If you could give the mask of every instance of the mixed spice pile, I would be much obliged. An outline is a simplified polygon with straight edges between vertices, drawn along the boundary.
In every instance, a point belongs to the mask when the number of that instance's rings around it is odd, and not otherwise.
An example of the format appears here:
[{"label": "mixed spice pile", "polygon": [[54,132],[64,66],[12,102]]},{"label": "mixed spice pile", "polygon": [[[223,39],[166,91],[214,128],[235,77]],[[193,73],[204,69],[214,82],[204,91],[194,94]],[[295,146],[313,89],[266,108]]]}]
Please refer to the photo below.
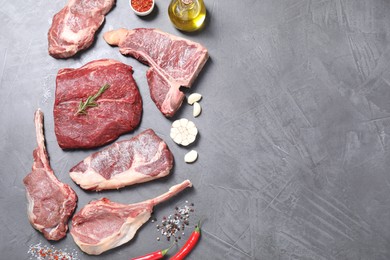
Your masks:
[{"label": "mixed spice pile", "polygon": [[[191,215],[195,210],[194,203],[190,203],[186,201],[184,206],[180,207],[175,207],[174,213],[168,216],[164,216],[162,219],[161,224],[157,224],[156,227],[157,231],[160,232],[161,236],[166,237],[167,241],[171,241],[178,242],[179,239],[181,239],[182,235],[186,235],[184,231],[186,227],[190,225],[190,219]],[[156,221],[156,219],[152,219],[152,223]],[[160,237],[157,237],[157,240],[160,241]]]},{"label": "mixed spice pile", "polygon": [[67,252],[67,249],[63,250],[57,249],[53,246],[41,245],[43,244],[39,243],[38,244],[30,246],[28,252],[31,255],[30,259],[45,260],[79,260],[77,253],[77,251]]}]

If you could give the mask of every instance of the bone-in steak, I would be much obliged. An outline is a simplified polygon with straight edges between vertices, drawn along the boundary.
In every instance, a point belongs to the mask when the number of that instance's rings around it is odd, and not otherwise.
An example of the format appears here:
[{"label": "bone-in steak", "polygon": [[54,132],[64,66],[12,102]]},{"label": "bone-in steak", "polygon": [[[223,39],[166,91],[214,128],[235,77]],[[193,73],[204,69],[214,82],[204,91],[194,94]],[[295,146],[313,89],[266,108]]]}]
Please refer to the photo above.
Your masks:
[{"label": "bone-in steak", "polygon": [[26,190],[26,194],[28,201],[28,218],[33,227],[41,232],[49,240],[58,240],[66,236],[68,228],[68,220],[73,213],[77,202],[77,195],[69,186],[59,181],[55,176],[53,171],[50,166],[48,155],[45,146],[45,141],[43,131],[43,114],[39,109],[35,114],[35,124],[38,147],[33,152],[34,161],[32,171],[23,180]]},{"label": "bone-in steak", "polygon": [[149,200],[133,204],[127,205],[113,202],[106,198],[103,198],[99,200],[93,201],[88,204],[72,217],[72,227],[70,232],[75,242],[83,252],[93,255],[98,255],[108,250],[119,246],[131,240],[139,228],[150,218],[154,206],[169,199],[186,188],[192,186],[191,181],[187,180],[170,188],[168,192]]},{"label": "bone-in steak", "polygon": [[134,184],[145,182],[168,175],[173,165],[173,156],[165,142],[161,138],[157,136],[153,130],[148,129],[129,140],[120,141],[115,143],[103,150],[90,155],[70,170],[70,175],[72,179],[84,189],[93,190],[115,189]]},{"label": "bone-in steak", "polygon": [[91,0],[87,1],[81,0],[69,0],[65,7],[53,17],[52,25],[48,32],[49,52],[50,55],[56,58],[65,58],[73,56],[80,50],[88,48],[93,42],[95,33],[104,21],[105,15],[110,11],[116,0]]},{"label": "bone-in steak", "polygon": [[[104,59],[90,62],[78,69],[61,69],[58,73],[56,81],[56,91],[54,109],[54,114],[55,132],[58,143],[62,149],[87,148],[91,148],[103,145],[114,140],[122,134],[131,131],[139,125],[142,113],[142,100],[137,86],[132,76],[132,67],[114,60]],[[85,102],[88,97],[96,94],[105,83],[110,86],[96,101],[99,106],[86,109],[86,114],[76,114],[81,100]]]},{"label": "bone-in steak", "polygon": [[178,89],[182,86],[189,88],[195,80],[208,58],[208,54],[207,49],[198,43],[191,41],[154,29],[139,28],[132,30],[121,29],[107,32],[104,34],[104,38],[108,44],[119,46],[121,54],[129,55],[150,66],[147,72],[147,78],[150,90],[151,97],[160,111],[167,117],[173,116],[180,107],[185,96],[183,92]]}]

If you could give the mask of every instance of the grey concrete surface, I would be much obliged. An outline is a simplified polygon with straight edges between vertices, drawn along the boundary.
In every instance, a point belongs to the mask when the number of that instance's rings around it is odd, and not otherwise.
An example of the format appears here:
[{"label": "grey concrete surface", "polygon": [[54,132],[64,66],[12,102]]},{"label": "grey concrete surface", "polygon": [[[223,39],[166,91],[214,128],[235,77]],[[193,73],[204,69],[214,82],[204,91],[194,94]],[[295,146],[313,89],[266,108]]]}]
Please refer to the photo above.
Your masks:
[{"label": "grey concrete surface", "polygon": [[[50,243],[31,227],[27,220],[25,191],[22,180],[32,167],[32,152],[36,145],[32,113],[39,107],[45,112],[45,131],[52,167],[60,180],[71,185],[79,195],[78,210],[90,200],[105,196],[117,202],[132,203],[160,194],[174,184],[188,178],[193,182],[194,188],[155,208],[155,217],[159,220],[187,200],[196,203],[191,225],[204,218],[202,238],[188,259],[370,259],[383,260],[390,258],[390,0],[251,0],[239,1],[205,0],[208,12],[207,24],[201,32],[187,35],[173,28],[167,16],[168,0],[156,0],[157,8],[151,16],[142,19],[132,14],[127,1],[118,0],[116,6],[109,14],[92,47],[73,58],[62,60],[54,59],[47,54],[47,34],[53,15],[63,7],[66,1],[0,0],[0,208],[0,259],[29,259],[28,246],[40,243],[78,252],[78,259],[126,259],[170,245],[165,241],[156,241],[155,223],[148,222],[130,243],[99,256],[88,256],[79,251],[70,235],[60,242]],[[170,177],[117,191],[101,192],[85,192],[72,182],[68,175],[69,169],[93,151],[64,151],[59,148],[54,133],[52,108],[54,100],[55,79],[58,68],[77,67],[97,58],[111,58],[119,60],[134,67],[134,76],[142,94],[144,111],[142,122],[138,129],[119,138],[128,138],[147,128],[152,128],[167,142],[175,157],[175,167]],[[175,118],[165,119],[150,100],[145,74],[147,67],[131,58],[122,56],[117,49],[107,45],[102,38],[104,31],[119,28],[152,27],[202,43],[209,49],[210,59],[191,90],[202,94],[203,113],[197,118],[192,118],[192,107],[184,104]],[[195,144],[186,148],[177,146],[168,136],[172,120],[182,117],[193,119],[201,135]],[[191,165],[184,164],[183,155],[192,148],[199,152],[199,160]],[[188,231],[178,245],[189,236]]]}]

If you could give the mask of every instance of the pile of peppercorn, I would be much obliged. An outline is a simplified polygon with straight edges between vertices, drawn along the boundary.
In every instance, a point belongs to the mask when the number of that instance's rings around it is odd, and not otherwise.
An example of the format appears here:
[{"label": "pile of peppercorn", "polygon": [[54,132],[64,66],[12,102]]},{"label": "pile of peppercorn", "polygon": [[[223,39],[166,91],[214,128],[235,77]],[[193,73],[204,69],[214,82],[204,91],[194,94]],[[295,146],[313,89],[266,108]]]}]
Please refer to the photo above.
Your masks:
[{"label": "pile of peppercorn", "polygon": [[[169,241],[174,240],[176,243],[180,239],[182,235],[185,235],[184,231],[186,226],[190,225],[190,218],[191,214],[195,211],[194,207],[194,203],[190,203],[186,201],[185,205],[181,207],[175,207],[174,213],[168,216],[164,216],[162,219],[161,224],[157,224],[156,227],[157,231]],[[156,219],[152,219],[152,223],[156,221]],[[157,240],[160,241],[160,237],[157,237]]]}]

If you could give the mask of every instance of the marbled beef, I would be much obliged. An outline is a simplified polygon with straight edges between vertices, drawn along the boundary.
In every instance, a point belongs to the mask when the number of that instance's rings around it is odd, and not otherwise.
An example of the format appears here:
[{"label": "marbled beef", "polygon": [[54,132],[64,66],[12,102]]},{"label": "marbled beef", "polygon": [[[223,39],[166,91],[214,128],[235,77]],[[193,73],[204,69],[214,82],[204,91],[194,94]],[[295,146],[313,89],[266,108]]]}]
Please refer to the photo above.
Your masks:
[{"label": "marbled beef", "polygon": [[49,52],[50,55],[56,58],[67,58],[73,56],[79,51],[88,48],[93,42],[95,33],[104,21],[105,15],[110,11],[116,0],[90,0],[86,1],[82,0],[69,0],[66,6],[60,11],[54,15],[51,27],[48,32]]},{"label": "marbled beef", "polygon": [[46,239],[51,240],[59,240],[66,236],[68,228],[68,220],[73,213],[77,203],[77,196],[70,186],[59,181],[54,174],[50,166],[48,155],[45,146],[45,140],[43,132],[43,113],[39,110],[37,110],[34,117],[38,147],[34,150],[33,155],[34,161],[32,170],[23,180],[26,190],[26,194],[28,201],[28,218],[33,227],[43,233]]},{"label": "marbled beef", "polygon": [[104,38],[108,44],[119,46],[119,51],[125,55],[129,55],[150,66],[147,72],[147,79],[149,86],[151,97],[158,108],[165,116],[170,117],[174,115],[181,105],[185,95],[179,88],[184,87],[190,88],[192,84],[208,59],[208,54],[207,49],[198,43],[191,41],[154,29],[139,28],[132,30],[121,29],[107,32],[104,34]]},{"label": "marbled beef", "polygon": [[106,251],[119,246],[131,240],[134,236],[139,228],[150,218],[154,206],[169,199],[188,187],[192,187],[192,183],[187,180],[170,188],[168,192],[154,198],[141,202],[129,205],[113,202],[106,198],[90,202],[72,217],[72,227],[70,232],[75,242],[83,252],[93,255],[98,255]]},{"label": "marbled beef", "polygon": [[133,184],[145,182],[168,175],[173,166],[173,156],[165,142],[150,129],[148,129],[129,140],[125,140],[117,142],[104,149],[89,156],[75,166],[70,171],[70,175],[72,179],[84,189],[95,190],[116,189]]}]

